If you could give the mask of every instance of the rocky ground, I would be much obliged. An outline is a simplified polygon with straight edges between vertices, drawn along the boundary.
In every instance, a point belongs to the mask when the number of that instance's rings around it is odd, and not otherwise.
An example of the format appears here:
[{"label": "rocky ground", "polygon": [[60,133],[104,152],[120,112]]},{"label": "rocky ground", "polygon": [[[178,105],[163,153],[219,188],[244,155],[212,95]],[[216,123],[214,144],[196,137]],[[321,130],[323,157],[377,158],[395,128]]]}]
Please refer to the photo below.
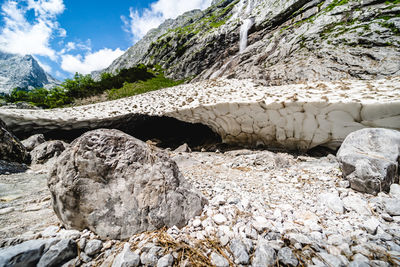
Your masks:
[{"label": "rocky ground", "polygon": [[44,174],[36,174],[31,170],[24,174],[0,176],[0,234],[3,238],[0,246],[14,245],[30,239],[46,238],[76,240],[80,251],[66,266],[136,266],[140,264],[150,266],[242,266],[246,265],[259,266],[284,265],[289,266],[395,266],[400,264],[400,210],[398,206],[400,199],[399,185],[392,185],[390,194],[381,193],[376,196],[356,192],[349,188],[349,183],[342,179],[338,163],[333,155],[320,158],[265,151],[234,150],[223,153],[218,152],[170,152],[183,174],[209,201],[201,216],[192,219],[186,227],[179,229],[174,227],[154,232],[136,235],[123,242],[114,240],[100,241],[96,235],[86,230],[82,232],[60,228],[57,220],[50,207],[50,193],[47,188]]}]

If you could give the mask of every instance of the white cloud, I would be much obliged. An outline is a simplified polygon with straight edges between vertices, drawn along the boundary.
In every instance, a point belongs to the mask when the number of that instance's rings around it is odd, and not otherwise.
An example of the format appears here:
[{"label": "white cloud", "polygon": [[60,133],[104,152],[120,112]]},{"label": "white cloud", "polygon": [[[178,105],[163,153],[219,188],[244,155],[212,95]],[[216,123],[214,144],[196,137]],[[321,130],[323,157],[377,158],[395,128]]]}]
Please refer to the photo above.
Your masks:
[{"label": "white cloud", "polygon": [[101,70],[109,66],[113,61],[124,53],[124,51],[118,48],[114,50],[106,48],[95,52],[86,54],[84,58],[80,55],[62,55],[61,58],[62,58],[61,67],[64,71],[71,73],[77,72],[83,74],[88,74],[92,72],[92,71]]},{"label": "white cloud", "polygon": [[[61,36],[66,36],[66,31],[60,27],[55,18],[64,11],[65,7],[62,0],[33,0],[19,1],[7,0],[1,7],[1,15],[3,16],[4,26],[0,31],[0,50],[11,53],[26,55],[24,54],[28,54],[46,56],[56,61],[56,52],[50,47],[50,41],[55,31]],[[29,10],[33,10],[35,13],[35,19],[31,22],[26,19],[26,14]]]},{"label": "white cloud", "polygon": [[47,74],[48,73],[52,72],[52,70],[51,66],[45,63],[44,63],[41,61],[36,57],[35,58],[35,59],[38,63],[44,70]]},{"label": "white cloud", "polygon": [[193,0],[189,1],[185,0],[159,0],[151,4],[150,8],[144,9],[141,13],[137,10],[131,8],[130,11],[129,19],[123,16],[120,17],[124,23],[126,31],[132,34],[133,38],[133,43],[137,41],[141,38],[151,29],[155,28],[161,24],[164,20],[171,18],[175,18],[180,15],[187,11],[195,9],[204,9],[211,5],[212,0]]}]

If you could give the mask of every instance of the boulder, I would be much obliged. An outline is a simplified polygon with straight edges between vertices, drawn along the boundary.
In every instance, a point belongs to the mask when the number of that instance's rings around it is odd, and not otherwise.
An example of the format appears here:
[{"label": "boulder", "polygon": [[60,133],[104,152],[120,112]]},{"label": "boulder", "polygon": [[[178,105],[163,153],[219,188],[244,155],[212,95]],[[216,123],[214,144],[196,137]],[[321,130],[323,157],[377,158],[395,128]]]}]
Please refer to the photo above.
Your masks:
[{"label": "boulder", "polygon": [[32,161],[32,164],[43,164],[47,162],[49,160],[60,155],[65,149],[68,145],[65,143],[61,141],[57,140],[53,141],[48,141],[41,144],[34,148],[30,153]]},{"label": "boulder", "polygon": [[21,142],[29,152],[33,150],[34,148],[43,143],[46,141],[43,135],[44,134],[36,134],[26,139]]},{"label": "boulder", "polygon": [[24,163],[28,162],[29,158],[29,155],[23,145],[15,135],[9,131],[5,123],[0,119],[0,160],[11,162]]},{"label": "boulder", "polygon": [[12,162],[8,162],[6,161],[0,160],[0,175],[6,174],[17,173],[25,172],[28,168],[28,166],[24,164]]},{"label": "boulder", "polygon": [[201,214],[206,201],[199,193],[193,191],[180,172],[175,162],[171,160],[165,152],[143,142],[118,130],[99,129],[85,134],[77,139],[58,157],[49,177],[48,185],[52,195],[53,207],[57,215],[66,227],[82,230],[87,228],[96,233],[103,239],[126,239],[137,233],[159,229],[165,226],[170,227],[175,226],[182,227],[193,217]]},{"label": "boulder", "polygon": [[55,267],[60,266],[64,263],[65,263],[74,258],[78,255],[78,252],[76,242],[70,239],[65,239],[60,241],[55,245],[54,245],[45,253],[43,255],[37,265],[37,267]]},{"label": "boulder", "polygon": [[392,183],[398,183],[399,179],[398,163],[400,152],[400,132],[395,130],[376,128],[363,129],[352,133],[345,139],[337,154],[337,157],[343,173],[344,178],[349,180],[351,188],[358,191],[373,194],[375,195],[382,191],[388,192]]}]

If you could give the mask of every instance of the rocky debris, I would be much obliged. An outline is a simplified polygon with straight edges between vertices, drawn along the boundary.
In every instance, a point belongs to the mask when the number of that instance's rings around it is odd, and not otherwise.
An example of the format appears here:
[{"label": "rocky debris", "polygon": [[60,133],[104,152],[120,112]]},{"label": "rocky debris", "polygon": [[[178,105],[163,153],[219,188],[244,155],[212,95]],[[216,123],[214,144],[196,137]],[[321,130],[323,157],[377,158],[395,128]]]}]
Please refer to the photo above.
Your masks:
[{"label": "rocky debris", "polygon": [[62,222],[69,228],[83,229],[88,228],[95,232],[102,238],[125,239],[136,233],[174,226],[183,227],[189,219],[201,213],[206,200],[197,193],[191,190],[191,186],[185,181],[177,166],[166,153],[117,130],[100,129],[85,134],[73,142],[69,148],[58,158],[55,167],[51,173],[48,183],[52,196],[54,210]]},{"label": "rocky debris", "polygon": [[[33,239],[45,237],[63,240],[73,239],[79,247],[81,254],[68,262],[66,266],[139,266],[147,264],[154,266],[171,266],[170,262],[178,266],[185,266],[199,262],[211,267],[212,263],[219,266],[274,266],[278,264],[290,266],[384,266],[396,265],[400,254],[400,235],[398,203],[396,196],[396,185],[392,186],[389,194],[381,192],[377,196],[361,193],[352,189],[338,186],[343,179],[339,168],[339,163],[331,160],[332,156],[317,158],[264,151],[237,150],[223,153],[196,152],[186,153],[165,152],[181,159],[177,161],[179,168],[189,182],[210,200],[200,215],[193,217],[184,228],[170,227],[155,231],[135,234],[123,240],[102,240],[96,233],[86,230],[80,231],[64,229],[54,225],[43,230],[24,234],[25,238],[19,237],[0,244],[6,246],[18,244],[19,240]],[[343,213],[336,212],[320,200],[324,194],[330,194],[343,203]],[[0,224],[4,225],[2,219],[16,212],[19,207],[15,206],[16,210],[0,217]],[[218,214],[226,219],[220,224],[213,219]],[[96,244],[94,252],[86,251],[92,244]]]},{"label": "rocky debris", "polygon": [[14,134],[8,130],[7,126],[0,118],[0,160],[7,161],[7,162],[26,163],[29,158],[28,154],[24,146]]},{"label": "rocky debris", "polygon": [[[368,127],[374,127],[400,129],[398,118],[400,114],[400,104],[396,99],[400,98],[400,90],[395,90],[399,85],[400,77],[386,80],[365,81],[351,80],[347,81],[303,83],[272,87],[259,86],[250,80],[215,80],[178,86],[114,101],[62,109],[32,111],[27,115],[25,111],[0,109],[0,115],[16,134],[22,134],[31,131],[45,132],[50,131],[79,131],[104,127],[125,128],[128,121],[133,124],[137,123],[137,118],[157,118],[162,121],[171,117],[183,122],[202,125],[219,135],[223,143],[248,147],[256,147],[281,148],[297,150],[308,150],[317,146],[324,146],[336,150],[349,133]],[[153,125],[148,125],[149,132]]]},{"label": "rocky debris", "polygon": [[103,246],[103,244],[100,240],[94,239],[96,240],[90,240],[85,246],[85,248],[84,253],[85,251],[86,255],[91,256],[95,255],[99,252],[100,252]]},{"label": "rocky debris", "polygon": [[344,177],[350,181],[350,186],[355,190],[372,194],[377,194],[382,191],[389,192],[390,186],[395,183],[399,183],[399,169],[398,164],[400,156],[400,132],[395,130],[373,128],[356,131],[350,134],[344,141],[337,154]]},{"label": "rocky debris", "polygon": [[32,161],[32,164],[43,164],[55,157],[57,157],[69,146],[65,142],[57,140],[53,141],[48,141],[41,144],[35,147],[30,153]]},{"label": "rocky debris", "polygon": [[190,147],[185,143],[186,144],[183,144],[174,150],[174,152],[178,152],[176,153],[183,152],[190,152],[192,151]]},{"label": "rocky debris", "polygon": [[21,142],[29,152],[33,150],[34,150],[34,148],[43,143],[46,142],[46,141],[43,134],[36,134],[26,139]]},{"label": "rocky debris", "polygon": [[23,56],[19,55],[2,52],[0,52],[0,67],[1,71],[0,76],[0,92],[4,93],[8,93],[15,88],[22,88],[31,89],[41,87],[46,87],[53,86],[60,83],[43,70],[43,69],[35,59],[31,55],[27,55]]}]

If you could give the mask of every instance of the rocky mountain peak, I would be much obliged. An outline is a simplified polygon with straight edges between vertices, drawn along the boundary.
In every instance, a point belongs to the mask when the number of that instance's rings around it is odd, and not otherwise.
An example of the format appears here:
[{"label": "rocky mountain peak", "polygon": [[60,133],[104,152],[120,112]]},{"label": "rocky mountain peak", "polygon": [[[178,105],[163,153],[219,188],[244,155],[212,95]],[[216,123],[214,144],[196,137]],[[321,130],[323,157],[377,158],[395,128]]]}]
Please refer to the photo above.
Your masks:
[{"label": "rocky mountain peak", "polygon": [[45,72],[34,57],[30,55],[26,55],[22,56],[3,52],[0,51],[0,93],[9,93],[12,89],[17,88],[25,88],[48,87],[53,86],[59,83],[58,81]]}]

